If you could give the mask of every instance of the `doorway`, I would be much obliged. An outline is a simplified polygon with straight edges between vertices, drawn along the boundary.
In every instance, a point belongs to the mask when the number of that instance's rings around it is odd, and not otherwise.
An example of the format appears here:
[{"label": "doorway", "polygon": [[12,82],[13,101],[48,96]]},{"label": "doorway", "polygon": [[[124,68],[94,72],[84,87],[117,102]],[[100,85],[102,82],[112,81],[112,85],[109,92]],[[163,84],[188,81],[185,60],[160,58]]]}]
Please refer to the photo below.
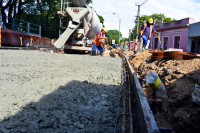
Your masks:
[{"label": "doorway", "polygon": [[157,48],[158,50],[158,38],[155,38],[154,43],[154,48]]},{"label": "doorway", "polygon": [[191,52],[194,53],[195,51],[195,47],[196,41],[192,41]]},{"label": "doorway", "polygon": [[168,37],[164,37],[164,50],[167,50],[168,46]]},{"label": "doorway", "polygon": [[179,49],[180,47],[180,36],[175,36],[174,47],[175,48]]}]

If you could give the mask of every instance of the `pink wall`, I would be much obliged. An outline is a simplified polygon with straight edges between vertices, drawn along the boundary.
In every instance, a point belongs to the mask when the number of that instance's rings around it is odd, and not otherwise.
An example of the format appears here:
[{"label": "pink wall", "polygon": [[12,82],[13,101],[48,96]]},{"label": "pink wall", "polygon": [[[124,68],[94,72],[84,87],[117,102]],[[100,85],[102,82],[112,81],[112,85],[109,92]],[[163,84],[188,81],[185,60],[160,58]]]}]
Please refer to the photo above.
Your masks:
[{"label": "pink wall", "polygon": [[[174,44],[175,36],[180,36],[180,47],[178,48],[186,50],[187,48],[188,31],[188,30],[187,26],[186,28],[180,28],[165,30],[163,31],[159,31],[160,34],[161,44],[158,45],[158,48],[163,48],[164,50],[164,37],[168,37],[168,47],[166,48],[174,48]],[[151,39],[150,49],[151,47],[151,49],[154,48],[155,38],[157,38],[157,35],[155,34],[154,33]]]},{"label": "pink wall", "polygon": [[[168,37],[168,45],[167,49],[170,48],[174,48],[175,35],[176,36],[180,36],[180,41],[179,48],[184,50],[185,52],[187,49],[188,31],[188,24],[194,23],[196,21],[192,18],[187,18],[185,19],[174,21],[167,23],[156,23],[154,27],[156,31],[160,33],[161,44],[158,43],[158,48],[163,48],[164,50],[164,37]],[[150,47],[148,48],[152,49],[154,48],[155,38],[157,38],[157,36],[156,34],[152,34],[150,45]]]},{"label": "pink wall", "polygon": [[[135,41],[130,41],[130,50],[135,51]],[[138,41],[137,44],[137,50],[138,50],[140,45],[140,41]]]}]

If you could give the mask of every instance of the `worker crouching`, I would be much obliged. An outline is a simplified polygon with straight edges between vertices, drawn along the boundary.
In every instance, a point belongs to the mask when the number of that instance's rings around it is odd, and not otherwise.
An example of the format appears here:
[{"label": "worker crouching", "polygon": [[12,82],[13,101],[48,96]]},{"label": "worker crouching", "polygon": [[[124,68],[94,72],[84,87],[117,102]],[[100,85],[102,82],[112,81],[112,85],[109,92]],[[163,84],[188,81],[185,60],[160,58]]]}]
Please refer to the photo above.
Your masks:
[{"label": "worker crouching", "polygon": [[97,47],[100,52],[102,57],[104,52],[103,39],[106,39],[107,41],[107,37],[104,37],[104,36],[107,31],[108,30],[104,27],[105,28],[102,28],[101,32],[99,32],[96,34],[92,44],[92,52],[91,50],[92,54],[92,55],[96,55],[96,53]]},{"label": "worker crouching", "polygon": [[153,20],[154,19],[150,18],[147,23],[144,23],[139,30],[140,32],[141,30],[140,34],[143,40],[143,45],[140,46],[140,49],[141,51],[144,45],[145,49],[148,49],[149,47],[150,40],[152,32],[158,35],[160,34],[158,33],[157,32],[154,28],[153,25]]}]

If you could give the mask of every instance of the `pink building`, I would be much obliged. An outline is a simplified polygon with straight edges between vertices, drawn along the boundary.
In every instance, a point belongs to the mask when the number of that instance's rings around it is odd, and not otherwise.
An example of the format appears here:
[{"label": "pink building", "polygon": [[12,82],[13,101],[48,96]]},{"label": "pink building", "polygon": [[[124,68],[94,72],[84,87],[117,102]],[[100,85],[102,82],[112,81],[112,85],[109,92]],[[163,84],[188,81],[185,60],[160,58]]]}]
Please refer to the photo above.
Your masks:
[{"label": "pink building", "polygon": [[[130,41],[130,50],[135,51],[135,39],[134,41]],[[139,50],[140,42],[139,40],[137,43],[137,50]]]},{"label": "pink building", "polygon": [[154,27],[156,31],[160,33],[160,35],[161,45],[159,42],[159,38],[158,40],[157,34],[152,34],[150,42],[149,50],[150,49],[158,48],[158,49],[162,48],[165,50],[170,49],[168,48],[183,49],[186,53],[187,49],[187,45],[188,35],[189,24],[191,24],[195,23],[195,22],[194,18],[187,18],[179,20],[175,21],[172,21],[167,23],[163,23],[161,22],[155,23]]}]

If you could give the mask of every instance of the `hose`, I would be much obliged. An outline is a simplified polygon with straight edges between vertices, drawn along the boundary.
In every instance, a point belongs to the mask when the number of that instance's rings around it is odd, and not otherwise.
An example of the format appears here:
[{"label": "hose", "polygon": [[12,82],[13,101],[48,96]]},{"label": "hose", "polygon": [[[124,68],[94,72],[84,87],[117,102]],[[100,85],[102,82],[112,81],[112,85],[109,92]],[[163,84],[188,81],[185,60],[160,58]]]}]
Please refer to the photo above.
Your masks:
[{"label": "hose", "polygon": [[90,23],[93,17],[93,12],[91,8],[87,5],[86,6],[91,9],[92,13],[92,15],[90,19],[87,23],[89,28],[91,27],[91,24]]}]

